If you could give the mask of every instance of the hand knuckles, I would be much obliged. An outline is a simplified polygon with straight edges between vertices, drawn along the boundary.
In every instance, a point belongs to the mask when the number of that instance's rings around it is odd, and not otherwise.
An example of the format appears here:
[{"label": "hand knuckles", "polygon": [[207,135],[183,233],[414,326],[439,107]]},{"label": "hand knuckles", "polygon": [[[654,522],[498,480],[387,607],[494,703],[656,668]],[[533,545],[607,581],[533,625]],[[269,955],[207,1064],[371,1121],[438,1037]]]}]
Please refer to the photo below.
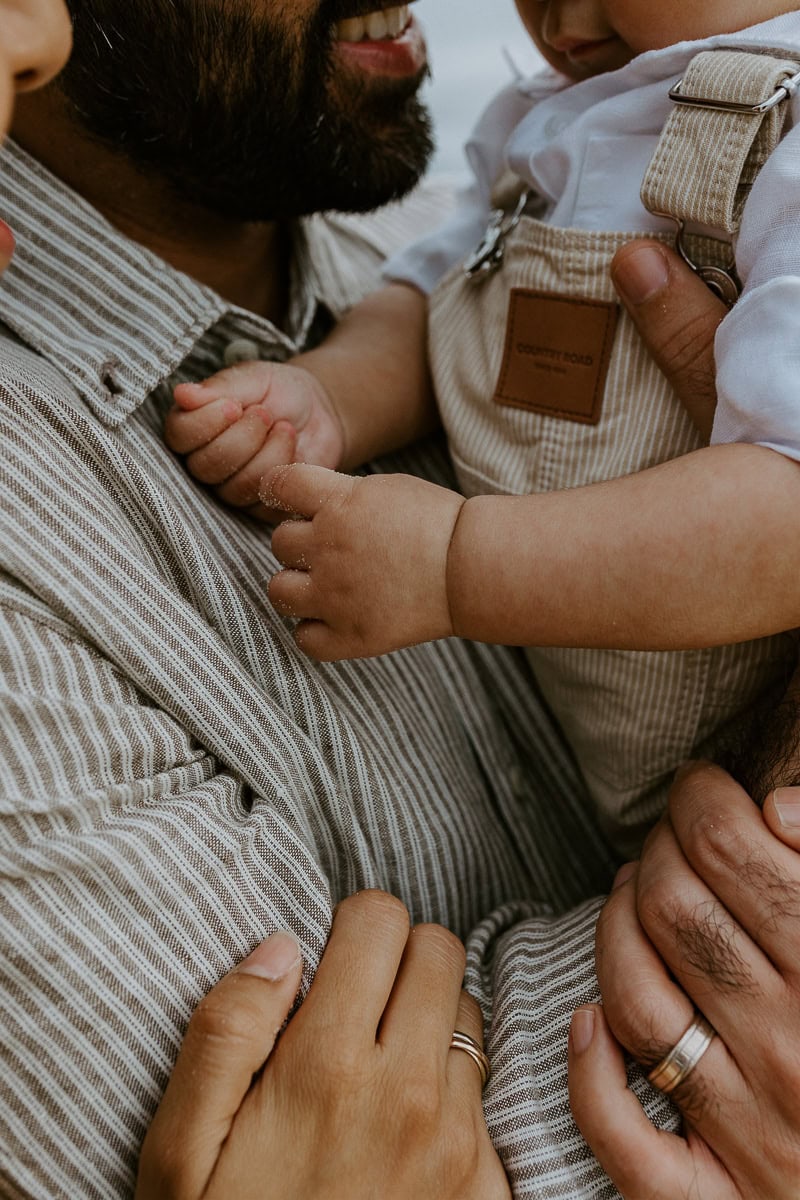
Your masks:
[{"label": "hand knuckles", "polygon": [[263,1040],[263,1010],[258,1006],[250,1002],[243,996],[238,997],[236,1005],[231,1005],[228,997],[217,996],[212,992],[200,1002],[190,1022],[192,1036],[200,1043],[219,1043],[233,1051],[238,1046],[249,1045],[255,1040]]},{"label": "hand knuckles", "polygon": [[463,945],[459,938],[446,928],[436,925],[421,925],[414,928],[413,935],[429,954],[436,957],[446,969],[462,977],[466,964],[466,953]]},{"label": "hand knuckles", "polygon": [[674,1013],[672,1007],[653,990],[649,990],[642,984],[633,995],[626,993],[625,997],[606,999],[604,1005],[607,1018],[615,1037],[639,1062],[652,1066],[659,1062],[669,1050],[670,1031],[674,1024]]}]

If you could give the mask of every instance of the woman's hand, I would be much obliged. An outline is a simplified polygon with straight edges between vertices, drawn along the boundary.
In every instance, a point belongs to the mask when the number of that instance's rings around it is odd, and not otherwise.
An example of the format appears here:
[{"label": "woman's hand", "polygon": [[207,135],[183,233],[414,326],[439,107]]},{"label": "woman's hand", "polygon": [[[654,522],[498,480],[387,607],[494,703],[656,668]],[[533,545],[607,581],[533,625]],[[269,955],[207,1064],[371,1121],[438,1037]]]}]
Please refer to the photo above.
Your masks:
[{"label": "woman's hand", "polygon": [[409,930],[407,913],[400,902],[381,893],[362,893],[339,905],[327,949],[307,999],[275,1045],[275,1037],[296,996],[301,966],[295,944],[285,934],[271,938],[209,994],[192,1018],[176,1068],[142,1150],[137,1200],[370,1200],[508,1200],[511,1191],[487,1133],[481,1107],[481,1076],[468,1054],[448,1050],[455,1028],[481,1042],[482,1026],[478,1005],[461,991],[465,952],[453,935],[433,925]]},{"label": "woman's hand", "polygon": [[[638,868],[624,868],[598,927],[597,962],[604,1009],[593,1006],[576,1014],[570,1046],[571,1095],[575,1117],[588,1142],[626,1200],[796,1200],[800,1183],[800,851],[800,794],[787,788],[770,795],[762,814],[745,792],[718,767],[702,764],[682,772],[672,791],[668,813],[649,839]],[[657,1131],[650,1125],[627,1084],[621,1045],[649,1069],[667,1054],[693,1020],[696,1008],[710,1021],[719,1035],[673,1096],[685,1120],[686,1138]]]}]

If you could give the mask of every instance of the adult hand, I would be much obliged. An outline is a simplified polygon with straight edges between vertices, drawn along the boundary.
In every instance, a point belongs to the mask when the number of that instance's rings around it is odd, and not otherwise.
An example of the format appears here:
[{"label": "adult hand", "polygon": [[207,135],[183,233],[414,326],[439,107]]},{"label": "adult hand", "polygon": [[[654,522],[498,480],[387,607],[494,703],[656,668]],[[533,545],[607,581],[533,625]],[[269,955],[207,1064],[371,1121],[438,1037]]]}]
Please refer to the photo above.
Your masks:
[{"label": "adult hand", "polygon": [[718,327],[728,310],[678,255],[653,240],[641,240],[630,243],[617,253],[611,268],[612,280],[628,312],[658,365],[664,373],[706,441],[710,437],[716,403],[714,339]]},{"label": "adult hand", "polygon": [[[790,1200],[796,1200],[800,1175],[800,839],[800,794],[785,788],[770,795],[762,814],[744,790],[719,768],[702,763],[680,773],[670,797],[669,812],[650,837],[638,868],[625,868],[599,922],[597,946],[598,975],[605,1008],[589,1007],[576,1014],[570,1053],[572,1103],[576,1119],[592,1149],[627,1200]],[[719,1032],[707,1052],[672,1096],[685,1119],[686,1138],[655,1131],[628,1089],[620,1044],[649,1069],[669,1052],[695,1017],[698,1009]]]},{"label": "adult hand", "polygon": [[271,938],[209,994],[192,1018],[174,1073],[144,1144],[136,1200],[373,1200],[508,1200],[511,1192],[486,1130],[481,1105],[481,1076],[467,1054],[448,1050],[453,1031],[458,1028],[480,1042],[483,1028],[477,1004],[461,991],[465,952],[455,937],[439,927],[425,926],[409,931],[408,915],[400,902],[384,894],[364,892],[344,902],[337,909],[330,941],[306,1000],[275,1046],[275,1038],[300,985],[300,963],[296,945],[285,934]]}]

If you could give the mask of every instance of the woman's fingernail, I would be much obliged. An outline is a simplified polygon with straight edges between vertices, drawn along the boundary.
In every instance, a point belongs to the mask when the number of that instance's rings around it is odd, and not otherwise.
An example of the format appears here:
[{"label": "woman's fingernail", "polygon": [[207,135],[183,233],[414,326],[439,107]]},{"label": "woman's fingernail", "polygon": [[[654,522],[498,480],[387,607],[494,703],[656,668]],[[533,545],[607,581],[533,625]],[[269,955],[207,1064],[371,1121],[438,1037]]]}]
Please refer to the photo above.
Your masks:
[{"label": "woman's fingernail", "polygon": [[612,888],[614,891],[630,880],[635,874],[638,867],[638,862],[631,862],[623,865],[616,874]]},{"label": "woman's fingernail", "polygon": [[283,979],[301,962],[302,956],[299,942],[288,932],[277,932],[267,939],[240,964],[234,973],[256,976],[272,982],[277,982]]},{"label": "woman's fingernail", "polygon": [[665,289],[669,281],[669,270],[668,263],[663,253],[656,246],[650,247],[645,246],[618,257],[615,261],[612,271],[614,284],[624,299],[635,305],[642,304]]},{"label": "woman's fingernail", "polygon": [[590,1046],[594,1035],[596,1020],[596,1012],[591,1008],[580,1008],[573,1015],[570,1028],[570,1041],[573,1052],[577,1055],[583,1055]]},{"label": "woman's fingernail", "polygon": [[775,810],[781,824],[785,829],[795,831],[800,830],[800,787],[787,787],[775,789],[773,795]]}]

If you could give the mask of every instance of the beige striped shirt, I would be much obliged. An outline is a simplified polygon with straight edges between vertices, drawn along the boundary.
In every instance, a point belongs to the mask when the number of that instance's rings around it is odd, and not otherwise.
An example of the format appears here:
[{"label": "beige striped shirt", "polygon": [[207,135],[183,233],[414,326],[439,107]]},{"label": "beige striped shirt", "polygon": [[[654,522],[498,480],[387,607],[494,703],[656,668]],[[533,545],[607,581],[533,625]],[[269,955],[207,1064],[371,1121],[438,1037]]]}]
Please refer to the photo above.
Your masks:
[{"label": "beige striped shirt", "polygon": [[[18,252],[2,286],[3,340],[0,392],[0,515],[3,559],[0,577],[0,931],[3,998],[0,1088],[0,1194],[10,1197],[119,1197],[131,1194],[141,1139],[162,1091],[189,1015],[201,995],[272,928],[290,926],[302,941],[310,973],[323,948],[334,901],[358,888],[380,885],[403,897],[416,921],[440,920],[468,940],[470,983],[485,1007],[495,1074],[486,1095],[487,1117],[519,1197],[613,1197],[615,1191],[583,1145],[569,1115],[565,1087],[566,1029],[572,1007],[595,994],[592,945],[597,893],[607,880],[610,859],[583,808],[583,787],[517,655],[451,640],[373,661],[316,667],[297,654],[288,628],[265,603],[265,584],[275,567],[265,529],[221,507],[163,446],[160,424],[176,378],[197,378],[219,366],[231,341],[250,338],[264,357],[283,358],[308,340],[325,305],[334,316],[372,284],[381,257],[434,219],[436,205],[424,195],[369,219],[312,219],[297,230],[290,334],[280,333],[121,237],[85,203],[10,144],[0,162],[0,210],[18,235]],[[441,480],[447,469],[437,447],[415,450],[401,465]],[[669,1121],[667,1106],[647,1092],[650,1111]]]}]

